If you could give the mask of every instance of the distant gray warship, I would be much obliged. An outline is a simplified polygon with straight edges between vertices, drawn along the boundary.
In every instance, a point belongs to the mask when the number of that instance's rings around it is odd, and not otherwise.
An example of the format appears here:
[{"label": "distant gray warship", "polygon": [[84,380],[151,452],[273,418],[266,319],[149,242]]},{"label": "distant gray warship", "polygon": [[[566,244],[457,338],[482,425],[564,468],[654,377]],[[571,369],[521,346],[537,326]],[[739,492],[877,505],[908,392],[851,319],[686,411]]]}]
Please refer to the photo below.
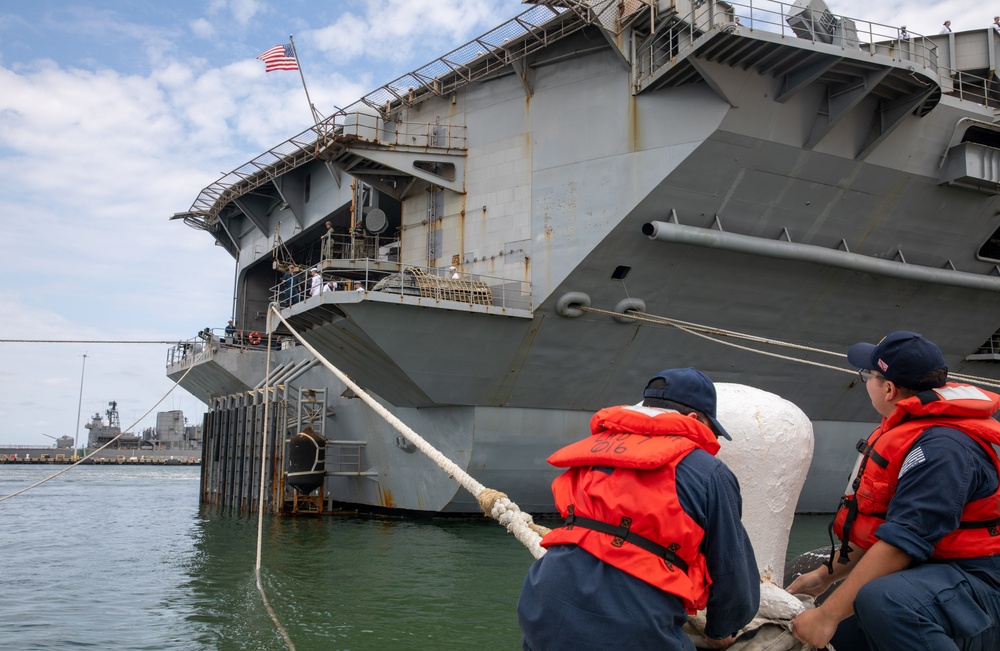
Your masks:
[{"label": "distant gray warship", "polygon": [[[477,480],[505,492],[527,512],[552,512],[550,452],[586,434],[590,415],[601,407],[633,401],[649,375],[667,366],[696,366],[718,382],[744,383],[780,395],[801,407],[815,424],[816,452],[799,511],[829,511],[847,480],[854,441],[870,432],[875,415],[845,360],[821,355],[899,328],[918,331],[941,345],[952,372],[1000,379],[1000,214],[1000,129],[997,125],[999,35],[984,29],[927,37],[832,13],[820,2],[536,0],[526,13],[378,90],[209,185],[178,219],[208,233],[237,260],[237,332],[172,349],[166,371],[206,404],[202,499],[239,508],[255,508],[263,417],[280,436],[270,449],[280,462],[289,438],[308,424],[328,441],[323,496],[329,503],[424,512],[477,512],[476,502],[292,341],[268,346],[267,308],[272,302],[313,347]],[[277,476],[266,499],[285,500],[289,492]]]},{"label": "distant gray warship", "polygon": [[89,432],[86,446],[87,450],[96,450],[114,441],[112,449],[117,450],[138,450],[142,443],[142,437],[129,433],[122,434],[116,401],[110,401],[105,412],[107,419],[106,425],[100,413],[96,413],[92,416],[91,421],[84,426]]}]

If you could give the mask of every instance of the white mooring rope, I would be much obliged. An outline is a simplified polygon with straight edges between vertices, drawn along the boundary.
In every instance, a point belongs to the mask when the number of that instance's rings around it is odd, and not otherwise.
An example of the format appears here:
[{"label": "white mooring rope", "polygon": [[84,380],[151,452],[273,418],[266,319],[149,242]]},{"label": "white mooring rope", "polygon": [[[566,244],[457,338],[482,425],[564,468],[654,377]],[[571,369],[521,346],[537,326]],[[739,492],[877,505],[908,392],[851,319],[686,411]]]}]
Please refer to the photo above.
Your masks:
[{"label": "white mooring rope", "polygon": [[[792,343],[718,328],[645,313],[630,309],[623,313],[581,305],[574,305],[582,311],[606,315],[619,318],[625,315],[630,319],[658,325],[666,325],[719,344],[762,355],[797,363],[805,364],[854,375],[857,371],[796,357],[769,352],[725,341],[717,337],[727,337],[798,350],[823,354],[846,359],[846,354]],[[982,377],[949,372],[949,379],[1000,389],[1000,381]]]},{"label": "white mooring rope", "polygon": [[267,356],[266,356],[264,392],[264,422],[262,435],[261,454],[260,484],[258,500],[258,514],[255,571],[255,581],[258,592],[269,615],[279,632],[288,650],[295,651],[295,646],[271,605],[263,588],[261,576],[262,541],[265,489],[265,483],[264,479],[267,475],[267,450],[270,400],[267,399],[269,390],[267,380],[270,376],[270,371],[273,331],[268,322]]}]

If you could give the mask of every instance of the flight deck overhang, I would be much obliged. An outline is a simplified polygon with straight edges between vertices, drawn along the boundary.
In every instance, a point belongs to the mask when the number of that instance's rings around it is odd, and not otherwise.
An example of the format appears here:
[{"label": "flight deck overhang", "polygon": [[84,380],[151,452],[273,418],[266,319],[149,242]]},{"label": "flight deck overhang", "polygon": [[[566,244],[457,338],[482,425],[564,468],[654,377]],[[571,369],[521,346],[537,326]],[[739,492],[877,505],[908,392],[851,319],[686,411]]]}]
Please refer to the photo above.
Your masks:
[{"label": "flight deck overhang", "polygon": [[[857,110],[871,111],[871,117],[860,122],[873,125],[855,158],[863,159],[910,115],[924,116],[938,104],[942,93],[936,68],[936,51],[930,41],[860,43],[855,40],[831,43],[794,36],[786,26],[781,30],[752,29],[737,22],[716,24],[706,31],[693,29],[689,23],[679,22],[652,35],[637,47],[634,93],[641,94],[692,83],[704,82],[729,104],[735,106],[734,89],[727,88],[725,81],[712,74],[713,64],[755,72],[774,79],[773,101],[784,103],[807,89],[818,85],[823,87],[823,100],[817,108],[812,128],[802,144],[808,150],[818,145],[845,116]],[[862,102],[873,97],[877,102]]]}]

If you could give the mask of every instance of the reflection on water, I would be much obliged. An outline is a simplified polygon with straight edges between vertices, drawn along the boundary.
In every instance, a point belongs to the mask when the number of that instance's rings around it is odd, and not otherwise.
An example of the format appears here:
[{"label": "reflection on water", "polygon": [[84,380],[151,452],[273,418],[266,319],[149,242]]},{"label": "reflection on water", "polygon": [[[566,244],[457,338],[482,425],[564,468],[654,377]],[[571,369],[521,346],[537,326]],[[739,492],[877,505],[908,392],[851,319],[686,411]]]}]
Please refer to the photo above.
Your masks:
[{"label": "reflection on water", "polygon": [[[408,521],[356,518],[267,518],[263,538],[263,584],[273,607],[298,649],[468,649],[486,644],[491,648],[517,648],[520,639],[514,609],[522,578],[532,559],[529,553],[499,526],[477,521]],[[281,641],[260,602],[253,580],[256,520],[222,517],[203,510],[195,560],[190,569],[188,589],[196,605],[199,641],[216,649],[281,648]]]},{"label": "reflection on water", "polygon": [[[197,468],[82,466],[0,505],[0,649],[60,649],[73,648],[153,650],[205,648],[191,644],[185,617],[190,609],[180,584],[194,551],[193,540],[196,530]],[[6,495],[52,474],[60,467],[0,465],[0,495]]]},{"label": "reflection on water", "polygon": [[[213,507],[198,506],[199,468],[82,466],[28,493],[0,504],[0,649],[203,650],[283,650],[285,646],[262,605],[254,580],[257,519],[223,516]],[[520,648],[515,609],[522,578],[533,558],[503,527],[487,519],[406,521],[355,517],[266,518],[263,539],[263,584],[273,607],[299,651],[342,650]],[[790,555],[825,544],[828,516],[798,516],[789,548]],[[53,466],[0,466],[0,495],[11,493],[51,473]]]}]

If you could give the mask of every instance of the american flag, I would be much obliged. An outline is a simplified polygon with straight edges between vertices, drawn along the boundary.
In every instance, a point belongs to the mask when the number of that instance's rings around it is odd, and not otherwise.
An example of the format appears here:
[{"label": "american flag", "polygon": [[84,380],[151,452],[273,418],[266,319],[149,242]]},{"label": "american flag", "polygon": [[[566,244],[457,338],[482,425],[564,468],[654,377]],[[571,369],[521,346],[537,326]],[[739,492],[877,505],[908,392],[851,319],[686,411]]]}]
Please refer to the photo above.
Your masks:
[{"label": "american flag", "polygon": [[287,70],[291,71],[298,70],[297,60],[294,56],[293,50],[291,44],[276,45],[255,58],[265,61],[266,67],[265,71],[269,72],[277,70]]}]

